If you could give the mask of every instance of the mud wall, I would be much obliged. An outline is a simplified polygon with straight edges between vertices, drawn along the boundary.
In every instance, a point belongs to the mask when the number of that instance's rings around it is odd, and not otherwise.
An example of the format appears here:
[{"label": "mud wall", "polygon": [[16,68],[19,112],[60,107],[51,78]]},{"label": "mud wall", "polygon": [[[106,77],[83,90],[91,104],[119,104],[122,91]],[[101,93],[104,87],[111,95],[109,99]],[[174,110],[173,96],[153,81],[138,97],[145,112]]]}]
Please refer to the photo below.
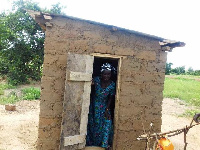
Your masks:
[{"label": "mud wall", "polygon": [[143,133],[142,123],[147,130],[151,122],[153,122],[155,127],[154,130],[159,132],[161,128],[161,112],[162,94],[164,82],[164,76],[166,57],[166,53],[162,51],[159,42],[150,38],[132,33],[126,30],[122,30],[114,27],[99,24],[65,17],[52,17],[54,18],[50,21],[51,27],[47,27],[46,31],[44,63],[41,92],[40,115],[39,128],[38,149],[48,150],[49,149],[58,149],[60,142],[60,136],[64,95],[66,70],[67,54],[69,52],[84,54],[98,53],[125,56],[122,60],[120,72],[119,91],[119,100],[116,107],[115,130],[114,145],[114,149],[132,149],[137,150],[145,148],[145,144],[140,141],[136,141],[136,138]]}]

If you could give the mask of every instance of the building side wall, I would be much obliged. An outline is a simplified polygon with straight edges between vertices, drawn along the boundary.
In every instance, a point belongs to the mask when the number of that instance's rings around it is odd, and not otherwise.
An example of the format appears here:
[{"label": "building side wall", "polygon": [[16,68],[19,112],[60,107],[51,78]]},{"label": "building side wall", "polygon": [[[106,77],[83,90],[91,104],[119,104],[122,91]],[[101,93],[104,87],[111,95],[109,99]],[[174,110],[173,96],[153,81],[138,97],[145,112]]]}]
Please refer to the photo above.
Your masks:
[{"label": "building side wall", "polygon": [[[161,132],[161,116],[162,106],[163,93],[162,95],[164,85],[165,69],[165,61],[160,59],[163,54],[162,52],[148,51],[148,55],[150,59],[147,58],[143,59],[139,55],[134,57],[129,57],[125,58],[122,62],[121,71],[120,94],[118,110],[118,116],[117,121],[115,125],[117,129],[115,131],[116,134],[115,139],[115,148],[120,150],[121,149],[145,149],[146,144],[141,141],[136,141],[136,138],[140,135],[144,134],[144,130],[149,131],[150,123],[154,123],[153,124],[154,131]],[[142,52],[141,51],[142,55],[146,52]],[[143,56],[146,57],[146,54]]]},{"label": "building side wall", "polygon": [[147,130],[151,121],[154,123],[156,132],[161,130],[161,111],[162,95],[164,80],[164,76],[166,57],[166,53],[162,51],[157,41],[144,37],[132,34],[128,32],[119,30],[116,28],[94,24],[88,22],[59,17],[51,19],[52,28],[47,26],[45,42],[45,50],[43,74],[41,89],[40,117],[39,126],[38,149],[58,149],[60,142],[60,136],[62,117],[62,112],[64,96],[66,70],[67,54],[69,52],[84,54],[99,53],[123,56],[120,73],[119,90],[119,100],[117,104],[115,127],[115,138],[114,143],[115,149],[133,149],[135,150],[144,149],[145,143],[135,141],[137,136],[143,133],[142,123]]}]

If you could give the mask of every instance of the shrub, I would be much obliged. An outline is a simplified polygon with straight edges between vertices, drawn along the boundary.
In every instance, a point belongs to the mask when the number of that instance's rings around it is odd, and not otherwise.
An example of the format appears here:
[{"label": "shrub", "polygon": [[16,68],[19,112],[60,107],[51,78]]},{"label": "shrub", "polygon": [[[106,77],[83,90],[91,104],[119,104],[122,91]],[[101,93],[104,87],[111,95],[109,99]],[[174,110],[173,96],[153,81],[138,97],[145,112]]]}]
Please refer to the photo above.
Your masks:
[{"label": "shrub", "polygon": [[22,95],[23,93],[22,99],[27,100],[33,100],[41,98],[40,97],[40,89],[38,88],[30,87],[32,88],[28,88],[22,89]]}]

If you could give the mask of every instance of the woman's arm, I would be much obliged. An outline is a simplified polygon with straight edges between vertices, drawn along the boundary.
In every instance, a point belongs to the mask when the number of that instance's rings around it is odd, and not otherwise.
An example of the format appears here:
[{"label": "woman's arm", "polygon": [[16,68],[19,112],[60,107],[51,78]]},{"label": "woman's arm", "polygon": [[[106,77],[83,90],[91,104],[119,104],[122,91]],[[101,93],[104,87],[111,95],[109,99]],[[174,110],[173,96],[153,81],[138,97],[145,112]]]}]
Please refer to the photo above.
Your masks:
[{"label": "woman's arm", "polygon": [[110,95],[108,101],[106,109],[107,110],[111,109],[110,108],[110,106],[114,99],[114,95]]},{"label": "woman's arm", "polygon": [[108,99],[108,101],[105,113],[105,117],[109,120],[111,119],[111,114],[109,112],[111,104],[112,103],[114,99],[114,95],[110,95]]}]

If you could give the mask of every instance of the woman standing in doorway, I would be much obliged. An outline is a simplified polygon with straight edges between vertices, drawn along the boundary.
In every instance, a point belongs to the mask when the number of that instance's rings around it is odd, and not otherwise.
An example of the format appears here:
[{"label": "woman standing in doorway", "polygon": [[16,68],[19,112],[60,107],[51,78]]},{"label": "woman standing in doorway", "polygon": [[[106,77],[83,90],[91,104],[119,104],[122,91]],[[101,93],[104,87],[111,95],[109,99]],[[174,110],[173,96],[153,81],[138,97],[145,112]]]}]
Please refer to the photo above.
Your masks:
[{"label": "woman standing in doorway", "polygon": [[111,113],[110,109],[111,103],[114,103],[115,89],[115,84],[111,79],[112,71],[116,70],[108,63],[106,63],[101,66],[101,77],[95,77],[92,83],[94,87],[94,91],[92,94],[92,98],[90,106],[88,121],[87,139],[86,144],[88,146],[97,146],[102,147],[108,149],[112,145],[113,129],[113,125],[111,117]]}]

